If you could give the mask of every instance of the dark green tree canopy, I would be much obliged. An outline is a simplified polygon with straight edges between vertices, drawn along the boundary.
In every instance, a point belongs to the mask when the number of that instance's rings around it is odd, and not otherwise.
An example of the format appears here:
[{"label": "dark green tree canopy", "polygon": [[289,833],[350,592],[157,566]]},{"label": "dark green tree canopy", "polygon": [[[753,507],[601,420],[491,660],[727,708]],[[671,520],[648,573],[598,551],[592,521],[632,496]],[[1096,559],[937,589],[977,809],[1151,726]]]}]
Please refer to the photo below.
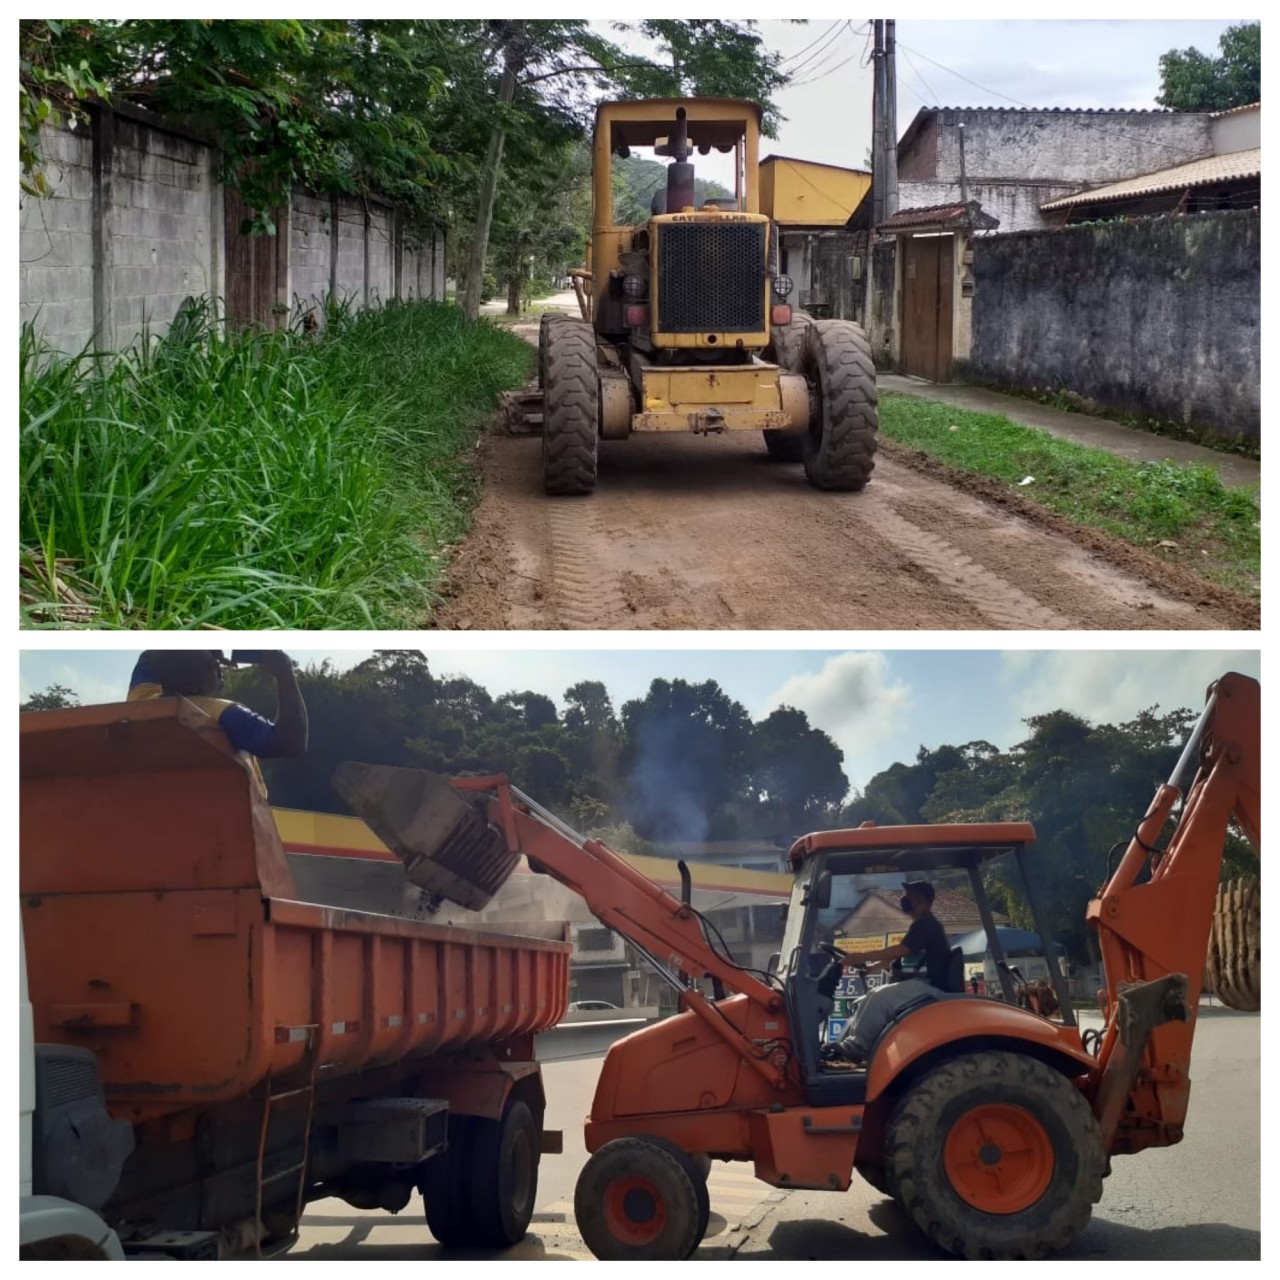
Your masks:
[{"label": "dark green tree canopy", "polygon": [[1161,89],[1155,100],[1164,107],[1183,112],[1211,112],[1259,102],[1261,98],[1261,65],[1260,24],[1255,22],[1228,27],[1219,39],[1220,57],[1211,57],[1194,48],[1168,51],[1160,57]]}]

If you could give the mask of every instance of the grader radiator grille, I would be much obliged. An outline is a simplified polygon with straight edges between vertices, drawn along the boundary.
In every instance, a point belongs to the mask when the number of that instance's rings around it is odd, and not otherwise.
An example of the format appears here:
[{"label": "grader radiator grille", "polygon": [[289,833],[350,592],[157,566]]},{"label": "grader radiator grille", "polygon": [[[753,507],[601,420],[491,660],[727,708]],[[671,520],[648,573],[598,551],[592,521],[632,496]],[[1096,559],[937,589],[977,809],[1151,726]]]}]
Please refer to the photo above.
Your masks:
[{"label": "grader radiator grille", "polygon": [[660,228],[658,261],[658,330],[671,333],[714,332],[759,332],[766,328],[764,293],[764,223],[673,223]]}]

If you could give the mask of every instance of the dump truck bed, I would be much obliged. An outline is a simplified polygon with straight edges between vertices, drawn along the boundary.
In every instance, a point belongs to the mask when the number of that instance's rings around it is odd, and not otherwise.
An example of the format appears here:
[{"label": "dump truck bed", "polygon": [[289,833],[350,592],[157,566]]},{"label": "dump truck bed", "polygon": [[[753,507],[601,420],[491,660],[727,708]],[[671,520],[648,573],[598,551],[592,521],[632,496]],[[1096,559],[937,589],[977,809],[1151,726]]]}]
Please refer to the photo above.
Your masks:
[{"label": "dump truck bed", "polygon": [[21,715],[20,889],[37,1041],[87,1046],[96,1052],[112,1112],[136,1120],[225,1101],[314,1065],[320,1079],[531,1036],[561,1020],[567,1006],[569,946],[565,942],[513,936],[301,901],[265,797],[247,760],[232,751],[217,726],[183,699],[164,699]]}]

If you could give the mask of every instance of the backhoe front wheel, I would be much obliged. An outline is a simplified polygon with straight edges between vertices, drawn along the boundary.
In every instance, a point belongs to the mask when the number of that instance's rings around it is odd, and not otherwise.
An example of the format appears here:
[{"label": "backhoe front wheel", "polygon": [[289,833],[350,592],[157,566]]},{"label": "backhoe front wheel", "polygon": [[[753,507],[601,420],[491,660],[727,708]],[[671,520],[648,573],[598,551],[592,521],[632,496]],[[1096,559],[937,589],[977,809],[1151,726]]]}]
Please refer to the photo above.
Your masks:
[{"label": "backhoe front wheel", "polygon": [[596,485],[599,424],[599,392],[595,331],[584,321],[566,318],[542,325],[540,360],[544,390],[542,450],[544,487],[548,495],[577,495],[590,493]]},{"label": "backhoe front wheel", "polygon": [[1106,1162],[1096,1121],[1083,1095],[1065,1076],[1025,1054],[992,1051],[965,1055],[943,1063],[916,1082],[899,1102],[886,1128],[884,1173],[899,1203],[925,1235],[944,1250],[970,1260],[1038,1259],[1062,1249],[1087,1222],[1101,1194]]},{"label": "backhoe front wheel", "polygon": [[813,321],[806,330],[800,368],[809,384],[814,408],[804,444],[805,475],[814,487],[825,490],[858,491],[866,487],[874,467],[878,421],[875,373],[868,343],[860,327],[842,319]]},{"label": "backhoe front wheel", "polygon": [[574,1203],[577,1226],[585,1243],[597,1259],[676,1261],[690,1257],[705,1233],[709,1216],[708,1190],[689,1156],[665,1141],[626,1137],[609,1142],[590,1157],[578,1178]]}]

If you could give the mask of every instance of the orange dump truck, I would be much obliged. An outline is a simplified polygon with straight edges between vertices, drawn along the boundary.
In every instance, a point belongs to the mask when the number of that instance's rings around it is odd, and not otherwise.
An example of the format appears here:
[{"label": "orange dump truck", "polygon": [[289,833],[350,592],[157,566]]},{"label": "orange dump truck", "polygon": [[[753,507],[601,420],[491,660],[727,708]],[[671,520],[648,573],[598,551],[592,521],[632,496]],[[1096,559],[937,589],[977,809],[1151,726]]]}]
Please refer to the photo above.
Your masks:
[{"label": "orange dump truck", "polygon": [[431,1232],[443,1243],[501,1247],[523,1237],[534,1208],[539,1153],[558,1149],[559,1135],[543,1131],[544,1096],[533,1036],[559,1021],[567,1007],[568,944],[301,901],[268,805],[247,759],[232,751],[218,726],[181,699],[22,714],[20,890],[26,969],[33,1018],[35,1099],[30,1138],[34,1191],[96,1209],[133,1254],[205,1258],[268,1249],[291,1238],[307,1200],[336,1195],[359,1207],[399,1211],[420,1191]]}]

